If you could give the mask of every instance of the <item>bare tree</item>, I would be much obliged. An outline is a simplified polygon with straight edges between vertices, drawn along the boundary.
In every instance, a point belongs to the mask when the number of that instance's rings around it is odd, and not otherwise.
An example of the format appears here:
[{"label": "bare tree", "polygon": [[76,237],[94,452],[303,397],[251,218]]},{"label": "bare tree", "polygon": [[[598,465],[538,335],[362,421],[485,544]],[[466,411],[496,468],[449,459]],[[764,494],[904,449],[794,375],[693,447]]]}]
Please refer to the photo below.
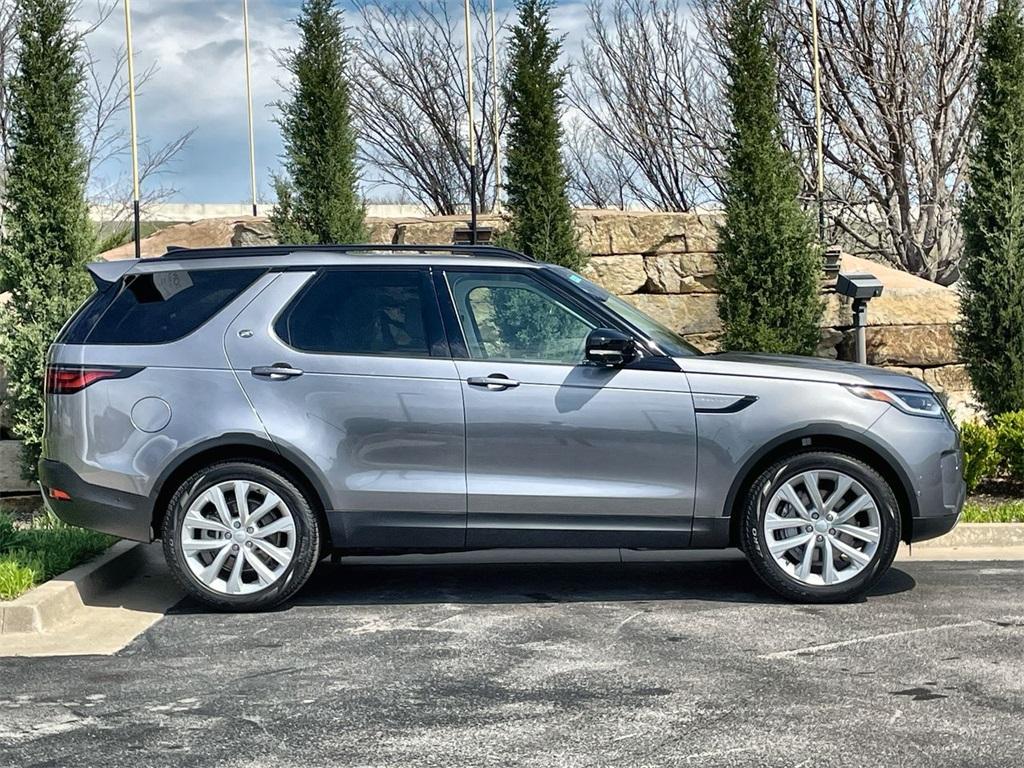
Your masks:
[{"label": "bare tree", "polygon": [[[104,77],[91,50],[85,45],[86,110],[82,140],[88,171],[88,187],[91,201],[103,208],[105,224],[115,232],[127,231],[133,213],[131,172],[121,169],[113,178],[101,175],[103,169],[116,164],[119,168],[130,155],[130,135],[127,123],[129,92],[125,75],[127,55],[123,46],[114,51],[114,65]],[[141,194],[140,207],[142,211],[171,197],[177,190],[162,180],[170,172],[174,162],[185,148],[194,133],[192,128],[163,144],[154,146],[144,137],[139,142],[139,174]],[[154,63],[136,76],[136,90],[140,93],[158,70]]]},{"label": "bare tree", "polygon": [[[413,5],[400,2],[385,4],[356,2],[362,23],[354,31],[358,42],[353,86],[363,162],[377,175],[373,182],[397,187],[435,214],[454,214],[468,207],[470,180],[465,49],[461,5],[451,0],[421,0]],[[478,207],[488,211],[494,203],[495,154],[493,136],[495,123],[502,132],[507,117],[503,103],[494,104],[494,83],[502,74],[494,71],[489,54],[491,39],[485,0],[475,0],[472,4],[474,100],[477,160],[479,171]],[[505,21],[501,19],[497,31],[499,37]]]},{"label": "bare tree", "polygon": [[611,143],[604,134],[585,120],[577,118],[566,121],[563,139],[563,155],[568,181],[569,194],[573,203],[582,207],[625,210],[636,197],[634,191],[637,168],[621,151],[618,146]]},{"label": "bare tree", "polygon": [[[822,103],[826,129],[826,211],[833,225],[852,249],[880,259],[917,275],[948,285],[958,277],[957,265],[962,245],[957,209],[974,101],[973,77],[977,48],[977,33],[984,14],[984,0],[820,0]],[[792,138],[803,145],[806,158],[814,141],[813,101],[811,91],[812,43],[808,0],[785,0],[782,10],[788,46],[783,65],[784,102],[795,130]],[[811,163],[804,163],[808,175],[813,171]]]},{"label": "bare tree", "polygon": [[589,26],[582,52],[575,66],[569,92],[571,106],[603,137],[603,142],[595,145],[597,161],[621,167],[624,160],[633,171],[628,182],[628,195],[643,206],[683,212],[718,196],[718,169],[721,165],[720,149],[724,136],[721,117],[720,70],[714,57],[709,55],[701,30],[688,21],[687,8],[680,0],[612,0],[607,4],[592,0],[588,6]]},{"label": "bare tree", "polygon": [[[0,201],[3,200],[10,146],[8,141],[9,119],[8,92],[8,81],[13,71],[15,62],[16,24],[16,0],[0,0]],[[4,205],[0,204],[0,231],[2,231]]]}]

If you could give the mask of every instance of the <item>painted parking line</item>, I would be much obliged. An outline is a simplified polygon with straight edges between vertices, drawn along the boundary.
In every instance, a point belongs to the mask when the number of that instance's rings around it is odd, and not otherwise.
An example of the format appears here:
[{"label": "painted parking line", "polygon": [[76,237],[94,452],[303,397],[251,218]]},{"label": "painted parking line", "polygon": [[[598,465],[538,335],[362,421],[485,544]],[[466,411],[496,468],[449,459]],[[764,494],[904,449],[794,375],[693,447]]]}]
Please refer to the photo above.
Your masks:
[{"label": "painted parking line", "polygon": [[918,634],[937,632],[983,625],[990,622],[980,620],[932,626],[879,634],[858,638],[810,646],[767,654],[757,656],[762,660],[769,660],[789,658],[817,653],[860,644],[892,639],[900,637]]}]

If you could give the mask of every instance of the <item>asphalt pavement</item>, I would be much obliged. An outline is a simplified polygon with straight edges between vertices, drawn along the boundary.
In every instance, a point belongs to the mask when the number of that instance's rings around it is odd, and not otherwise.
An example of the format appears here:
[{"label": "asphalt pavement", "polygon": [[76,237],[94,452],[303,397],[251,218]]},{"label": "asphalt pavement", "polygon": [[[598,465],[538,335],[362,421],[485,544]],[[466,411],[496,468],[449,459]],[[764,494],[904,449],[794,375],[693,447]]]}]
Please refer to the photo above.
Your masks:
[{"label": "asphalt pavement", "polygon": [[381,565],[323,563],[296,603],[266,615],[219,615],[187,600],[117,655],[0,659],[0,766],[41,766],[539,766],[1024,766],[1024,562],[899,562],[866,600],[848,606],[800,606],[777,601],[738,557],[716,559],[666,563],[616,563]]}]

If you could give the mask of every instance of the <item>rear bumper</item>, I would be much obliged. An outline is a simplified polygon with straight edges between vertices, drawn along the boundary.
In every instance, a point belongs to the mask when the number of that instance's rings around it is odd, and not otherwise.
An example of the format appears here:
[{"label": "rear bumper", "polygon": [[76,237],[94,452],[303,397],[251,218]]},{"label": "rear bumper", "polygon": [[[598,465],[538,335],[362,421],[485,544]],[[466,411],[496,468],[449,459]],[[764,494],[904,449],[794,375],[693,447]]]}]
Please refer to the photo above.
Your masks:
[{"label": "rear bumper", "polygon": [[[152,504],[148,498],[87,483],[65,464],[55,461],[44,459],[39,463],[39,475],[44,501],[49,509],[59,518],[69,524],[110,534],[127,539],[147,542],[151,541]],[[69,496],[68,501],[50,498],[50,489],[59,489]]]}]

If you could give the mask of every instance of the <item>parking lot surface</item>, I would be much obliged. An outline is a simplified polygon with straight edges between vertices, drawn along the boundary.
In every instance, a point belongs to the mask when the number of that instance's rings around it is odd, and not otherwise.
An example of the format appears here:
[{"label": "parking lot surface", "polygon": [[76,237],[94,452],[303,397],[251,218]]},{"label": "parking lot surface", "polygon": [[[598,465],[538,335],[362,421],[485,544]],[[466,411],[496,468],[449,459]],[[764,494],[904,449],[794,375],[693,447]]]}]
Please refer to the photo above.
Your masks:
[{"label": "parking lot surface", "polygon": [[837,607],[782,604],[761,586],[743,560],[718,555],[715,559],[665,563],[458,564],[424,565],[323,564],[295,604],[267,615],[217,615],[187,601],[115,657],[0,658],[0,765],[20,766],[554,766],[1011,766],[1024,764],[1024,562],[905,562],[897,564],[865,602]]}]

